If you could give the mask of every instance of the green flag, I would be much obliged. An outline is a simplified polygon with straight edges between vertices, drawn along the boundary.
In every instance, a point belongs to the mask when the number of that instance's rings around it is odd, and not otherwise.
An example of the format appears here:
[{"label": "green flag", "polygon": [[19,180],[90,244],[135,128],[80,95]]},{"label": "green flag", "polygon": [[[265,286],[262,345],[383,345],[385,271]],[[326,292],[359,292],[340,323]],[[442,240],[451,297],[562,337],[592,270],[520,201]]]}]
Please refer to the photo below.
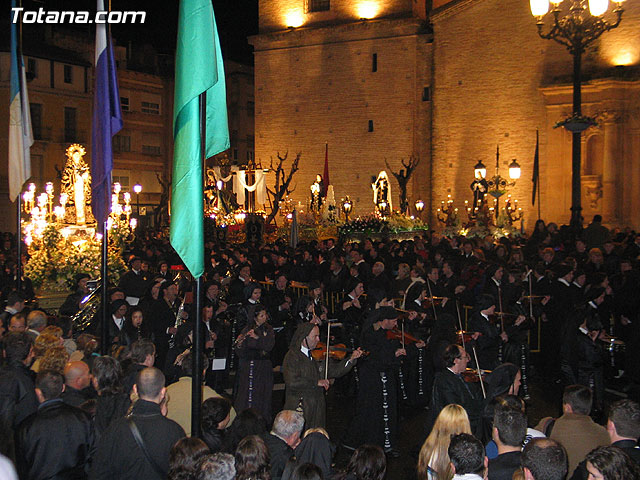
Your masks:
[{"label": "green flag", "polygon": [[[206,159],[229,148],[229,139],[226,104],[226,93],[223,60],[211,0],[181,0],[180,5],[176,62],[174,113],[174,148],[170,234],[171,243],[193,276],[198,279],[204,272],[203,181],[202,148]],[[199,96],[206,91],[206,138],[201,138]]]}]

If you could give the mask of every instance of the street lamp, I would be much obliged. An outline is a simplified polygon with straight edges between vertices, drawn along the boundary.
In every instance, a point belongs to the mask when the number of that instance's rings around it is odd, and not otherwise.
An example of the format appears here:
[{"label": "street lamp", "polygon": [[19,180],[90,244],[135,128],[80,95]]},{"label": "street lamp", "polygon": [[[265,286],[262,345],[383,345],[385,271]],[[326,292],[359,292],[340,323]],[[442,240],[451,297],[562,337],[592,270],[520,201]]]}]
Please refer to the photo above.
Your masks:
[{"label": "street lamp", "polygon": [[[581,132],[590,126],[588,122],[576,122],[582,118],[581,103],[581,58],[587,47],[604,33],[615,28],[620,24],[623,11],[622,4],[624,0],[614,0],[617,6],[612,10],[616,17],[612,24],[601,17],[608,10],[608,0],[589,0],[587,9],[584,0],[567,0],[569,5],[568,12],[564,16],[560,7],[563,0],[551,0],[553,19],[548,33],[543,33],[544,23],[543,19],[549,11],[549,0],[530,0],[531,11],[533,16],[537,18],[538,33],[541,38],[553,40],[565,46],[573,57],[573,112],[565,127],[572,132],[572,186],[571,227],[576,234],[582,229],[581,200]],[[574,124],[584,125],[570,128],[570,119],[575,119]]]},{"label": "street lamp", "polygon": [[136,183],[133,188],[133,189],[136,194],[137,214],[139,218],[140,215],[140,211],[139,194],[140,194],[142,190],[142,186],[138,183]]},{"label": "street lamp", "polygon": [[422,219],[421,218],[421,216],[425,205],[423,201],[419,199],[415,203],[415,207],[418,214],[418,218]]},{"label": "street lamp", "polygon": [[476,179],[484,179],[486,176],[487,171],[485,166],[482,161],[479,160],[477,164],[475,165],[474,170],[474,174]]},{"label": "street lamp", "polygon": [[342,203],[342,209],[345,215],[346,222],[350,221],[349,220],[349,215],[352,209],[352,204],[351,200],[349,196],[346,196]]}]

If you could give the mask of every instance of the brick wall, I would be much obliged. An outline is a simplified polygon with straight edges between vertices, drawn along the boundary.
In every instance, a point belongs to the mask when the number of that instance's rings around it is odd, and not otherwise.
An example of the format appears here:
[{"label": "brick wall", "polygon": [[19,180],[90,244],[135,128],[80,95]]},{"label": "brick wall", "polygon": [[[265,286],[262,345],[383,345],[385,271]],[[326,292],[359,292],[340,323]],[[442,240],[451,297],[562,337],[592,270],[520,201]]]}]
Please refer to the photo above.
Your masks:
[{"label": "brick wall", "polygon": [[[298,152],[302,153],[301,167],[294,180],[297,186],[293,196],[294,200],[306,203],[309,197],[309,187],[317,174],[323,171],[325,141],[329,144],[330,179],[335,188],[336,201],[348,194],[355,202],[355,213],[369,212],[373,209],[371,178],[384,168],[384,158],[388,160],[395,172],[400,168],[400,159],[417,153],[424,159],[413,187],[420,187],[425,195],[428,188],[428,133],[430,102],[422,102],[423,87],[430,85],[430,46],[425,35],[417,34],[419,24],[415,22],[392,28],[403,30],[403,35],[387,38],[392,32],[381,22],[372,28],[362,24],[347,31],[330,28],[299,34],[294,43],[299,46],[283,45],[275,49],[282,37],[256,38],[255,70],[256,74],[256,157],[264,166],[273,157],[288,150],[291,159]],[[398,184],[392,179],[393,202],[397,203]],[[377,72],[372,71],[373,54],[377,54]],[[329,39],[341,38],[341,42],[329,43]],[[369,132],[369,121],[373,122],[373,132]]]}]

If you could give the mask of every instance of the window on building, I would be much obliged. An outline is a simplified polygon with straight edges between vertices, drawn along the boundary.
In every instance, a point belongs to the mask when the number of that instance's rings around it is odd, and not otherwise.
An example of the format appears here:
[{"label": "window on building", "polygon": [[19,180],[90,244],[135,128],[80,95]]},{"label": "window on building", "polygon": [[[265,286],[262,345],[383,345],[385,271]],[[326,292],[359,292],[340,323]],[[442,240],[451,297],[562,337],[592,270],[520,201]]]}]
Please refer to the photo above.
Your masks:
[{"label": "window on building", "polygon": [[255,136],[253,135],[247,135],[246,139],[247,147],[247,148],[252,149],[256,148],[255,147]]},{"label": "window on building", "polygon": [[315,12],[326,11],[330,10],[330,0],[306,0],[306,12]]},{"label": "window on building", "polygon": [[128,175],[112,175],[112,182],[115,183],[120,183],[121,187],[126,190],[129,186],[130,182],[129,177]]},{"label": "window on building", "polygon": [[144,113],[159,115],[160,113],[160,107],[158,103],[151,102],[147,102],[143,101],[142,103],[141,110]]},{"label": "window on building", "polygon": [[378,66],[378,60],[377,53],[374,53],[372,56],[372,72],[377,72]]},{"label": "window on building", "polygon": [[254,117],[255,111],[255,103],[252,101],[248,101],[247,104],[247,115],[250,117]]},{"label": "window on building", "polygon": [[150,155],[161,155],[161,147],[159,146],[146,145],[142,145],[142,153]]},{"label": "window on building", "polygon": [[233,130],[231,131],[230,142],[230,146],[234,148],[236,148],[238,143],[238,130]]},{"label": "window on building", "polygon": [[64,142],[69,142],[73,143],[78,141],[77,134],[77,109],[72,107],[64,107]]},{"label": "window on building", "polygon": [[430,101],[431,101],[431,92],[430,87],[424,87],[423,89],[422,100],[423,102]]},{"label": "window on building", "polygon": [[113,148],[116,153],[127,152],[131,152],[131,137],[127,135],[116,135],[113,140]]},{"label": "window on building", "polygon": [[368,123],[368,132],[373,132],[374,130],[374,124],[373,120],[369,120]]},{"label": "window on building", "polygon": [[121,110],[124,111],[129,111],[130,109],[130,104],[129,97],[120,97]]},{"label": "window on building", "polygon": [[37,63],[36,59],[30,58],[27,61],[27,70],[26,74],[30,79],[37,78]]},{"label": "window on building", "polygon": [[30,103],[30,113],[34,140],[42,140],[42,104]]},{"label": "window on building", "polygon": [[72,72],[73,74],[72,66],[68,65],[64,65],[64,83],[70,84],[73,83],[73,77]]}]

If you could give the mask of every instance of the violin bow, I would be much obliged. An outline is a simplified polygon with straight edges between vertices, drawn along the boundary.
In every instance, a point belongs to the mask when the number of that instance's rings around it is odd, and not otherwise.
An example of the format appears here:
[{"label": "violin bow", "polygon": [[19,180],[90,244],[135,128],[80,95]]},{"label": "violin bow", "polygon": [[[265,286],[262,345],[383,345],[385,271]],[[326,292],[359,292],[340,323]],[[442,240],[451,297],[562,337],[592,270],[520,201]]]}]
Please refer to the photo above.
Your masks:
[{"label": "violin bow", "polygon": [[466,349],[465,345],[464,334],[464,330],[462,327],[461,316],[459,306],[459,302],[456,298],[456,307],[458,319],[460,330],[461,339],[463,348]]},{"label": "violin bow", "polygon": [[476,351],[475,346],[472,348],[476,364],[478,376],[482,390],[483,398],[486,399],[486,391],[484,385],[484,383],[482,377],[482,371],[479,365]]},{"label": "violin bow", "polygon": [[429,293],[430,298],[434,315],[434,319],[437,323],[437,314],[434,301],[434,297],[433,296],[429,278],[427,278],[426,281],[428,287]]}]

